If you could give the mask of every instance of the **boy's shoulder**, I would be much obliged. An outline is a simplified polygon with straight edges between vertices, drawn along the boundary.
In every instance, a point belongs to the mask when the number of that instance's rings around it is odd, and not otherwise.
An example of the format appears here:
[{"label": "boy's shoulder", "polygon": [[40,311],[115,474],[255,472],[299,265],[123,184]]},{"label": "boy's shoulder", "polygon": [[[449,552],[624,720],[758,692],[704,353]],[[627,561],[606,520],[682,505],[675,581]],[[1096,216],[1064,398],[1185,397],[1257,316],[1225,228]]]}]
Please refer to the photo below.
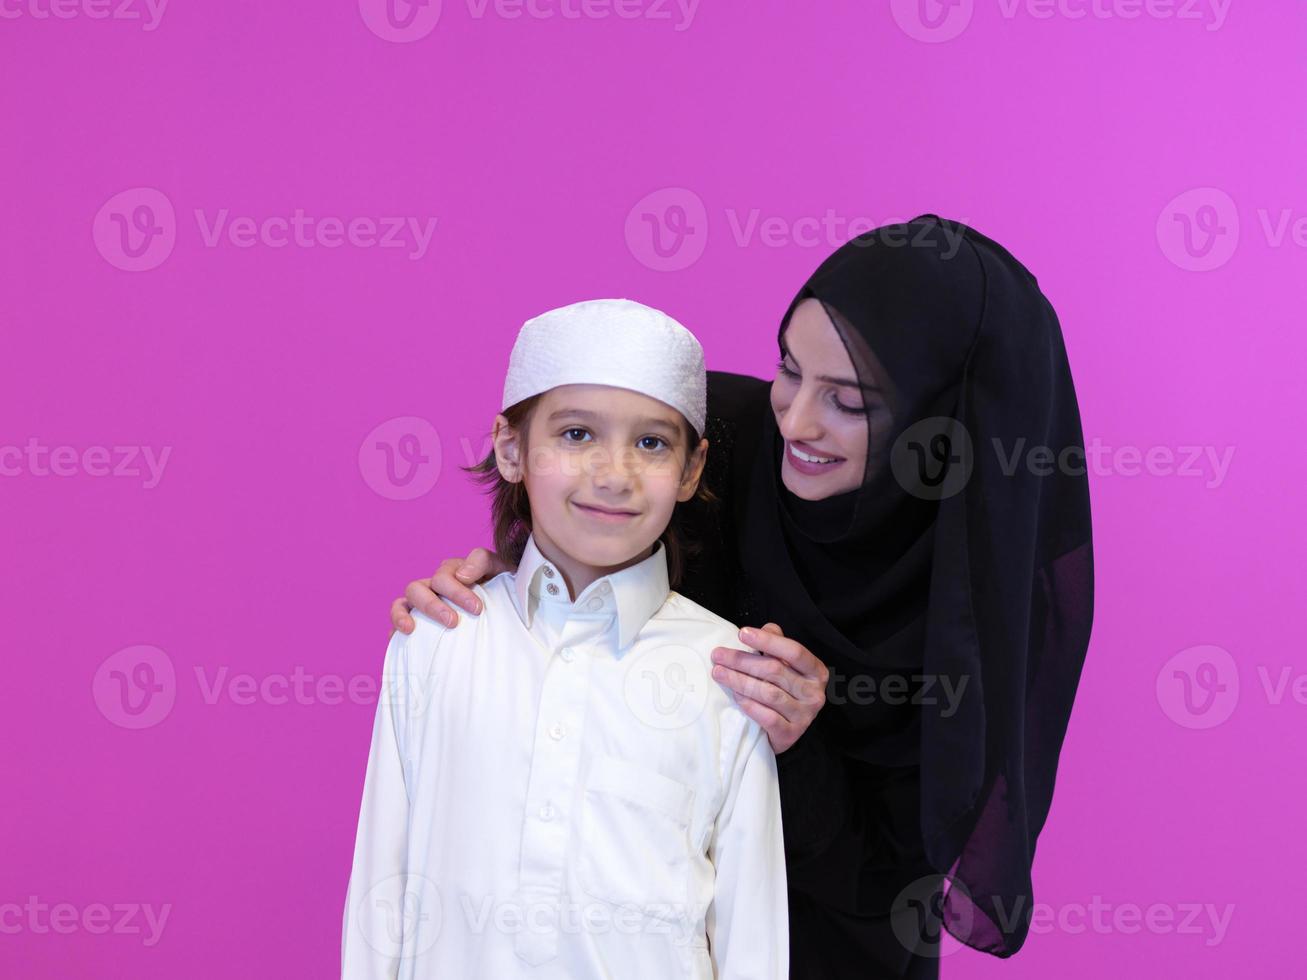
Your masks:
[{"label": "boy's shoulder", "polygon": [[701,647],[704,658],[709,659],[714,646],[733,646],[743,650],[745,646],[739,638],[739,627],[701,604],[672,589],[667,599],[653,617],[662,627],[686,634],[697,639],[696,648]]},{"label": "boy's shoulder", "polygon": [[415,625],[411,633],[406,634],[397,630],[392,635],[392,643],[405,653],[410,655],[423,651],[433,651],[445,633],[450,632],[448,627],[419,610],[413,609],[410,613]]},{"label": "boy's shoulder", "polygon": [[708,682],[707,697],[716,710],[735,719],[735,738],[748,741],[756,737],[766,737],[757,721],[745,713],[734,696],[719,682],[711,678],[713,648],[720,646],[746,651],[748,647],[739,637],[739,626],[680,593],[673,591],[651,620],[658,629],[668,631],[667,640],[677,646],[691,650],[699,659]]}]

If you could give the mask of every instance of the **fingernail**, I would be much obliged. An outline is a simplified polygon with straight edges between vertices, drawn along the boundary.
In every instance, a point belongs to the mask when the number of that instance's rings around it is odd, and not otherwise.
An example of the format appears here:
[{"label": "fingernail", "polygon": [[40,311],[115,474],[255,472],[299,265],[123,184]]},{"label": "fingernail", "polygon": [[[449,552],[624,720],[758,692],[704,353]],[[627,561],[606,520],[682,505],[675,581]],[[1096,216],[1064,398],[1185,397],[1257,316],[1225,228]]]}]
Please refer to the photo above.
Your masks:
[{"label": "fingernail", "polygon": [[741,629],[740,634],[741,638],[747,641],[753,640],[756,636],[756,632],[753,628],[745,628]]}]

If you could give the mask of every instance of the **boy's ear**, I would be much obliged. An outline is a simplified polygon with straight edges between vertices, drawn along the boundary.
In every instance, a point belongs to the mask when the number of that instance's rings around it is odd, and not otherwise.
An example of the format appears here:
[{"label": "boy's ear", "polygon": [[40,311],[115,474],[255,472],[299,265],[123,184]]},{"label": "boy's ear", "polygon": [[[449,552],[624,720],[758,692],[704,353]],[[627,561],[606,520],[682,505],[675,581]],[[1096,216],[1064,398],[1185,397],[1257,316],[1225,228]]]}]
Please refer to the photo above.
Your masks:
[{"label": "boy's ear", "polygon": [[520,435],[509,423],[505,416],[501,414],[496,416],[492,436],[495,458],[501,476],[507,481],[513,483],[519,482],[523,479],[522,448]]},{"label": "boy's ear", "polygon": [[685,502],[690,500],[697,490],[705,466],[709,443],[706,438],[701,440],[691,455],[690,464],[682,480],[677,497],[678,502]]}]

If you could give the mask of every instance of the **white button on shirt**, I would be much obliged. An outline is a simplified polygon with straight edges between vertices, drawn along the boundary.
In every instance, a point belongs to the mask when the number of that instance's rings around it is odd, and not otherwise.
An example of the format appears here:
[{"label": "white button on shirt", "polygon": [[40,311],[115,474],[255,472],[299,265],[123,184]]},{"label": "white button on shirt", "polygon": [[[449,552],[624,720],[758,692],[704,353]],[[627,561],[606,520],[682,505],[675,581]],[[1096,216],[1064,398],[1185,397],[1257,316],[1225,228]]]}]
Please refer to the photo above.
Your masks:
[{"label": "white button on shirt", "polygon": [[739,645],[736,627],[668,588],[665,551],[593,583],[572,602],[562,577],[530,538],[516,574],[505,573],[474,589],[484,606],[480,616],[463,615],[452,630],[418,613],[413,635],[394,634],[387,650],[345,910],[341,968],[345,978],[457,978],[461,980],[710,980],[715,977],[781,980],[789,975],[786,882],[776,763],[764,732],[710,676],[712,648]]}]

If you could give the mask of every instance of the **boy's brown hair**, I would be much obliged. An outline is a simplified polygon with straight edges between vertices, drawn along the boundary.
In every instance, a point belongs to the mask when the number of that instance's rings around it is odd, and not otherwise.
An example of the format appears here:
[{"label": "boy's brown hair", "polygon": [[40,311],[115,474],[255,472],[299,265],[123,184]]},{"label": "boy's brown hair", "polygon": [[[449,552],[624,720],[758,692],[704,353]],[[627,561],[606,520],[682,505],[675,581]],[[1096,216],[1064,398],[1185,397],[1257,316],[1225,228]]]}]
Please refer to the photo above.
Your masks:
[{"label": "boy's brown hair", "polygon": [[[493,447],[485,458],[473,466],[463,467],[492,499],[491,506],[495,551],[504,562],[514,566],[519,564],[532,529],[530,505],[524,481],[513,482],[503,479]],[[682,578],[687,560],[699,552],[700,544],[687,539],[681,531],[678,518],[684,503],[678,502],[667,527],[659,538],[666,550],[669,587],[676,590]],[[533,412],[543,395],[535,395],[515,404],[502,412],[509,424],[520,435],[525,456],[527,433]],[[679,416],[686,452],[682,476],[690,470],[693,450],[700,440],[685,416]],[[699,501],[706,505],[713,505],[718,501],[701,476],[694,497],[685,503]]]}]

